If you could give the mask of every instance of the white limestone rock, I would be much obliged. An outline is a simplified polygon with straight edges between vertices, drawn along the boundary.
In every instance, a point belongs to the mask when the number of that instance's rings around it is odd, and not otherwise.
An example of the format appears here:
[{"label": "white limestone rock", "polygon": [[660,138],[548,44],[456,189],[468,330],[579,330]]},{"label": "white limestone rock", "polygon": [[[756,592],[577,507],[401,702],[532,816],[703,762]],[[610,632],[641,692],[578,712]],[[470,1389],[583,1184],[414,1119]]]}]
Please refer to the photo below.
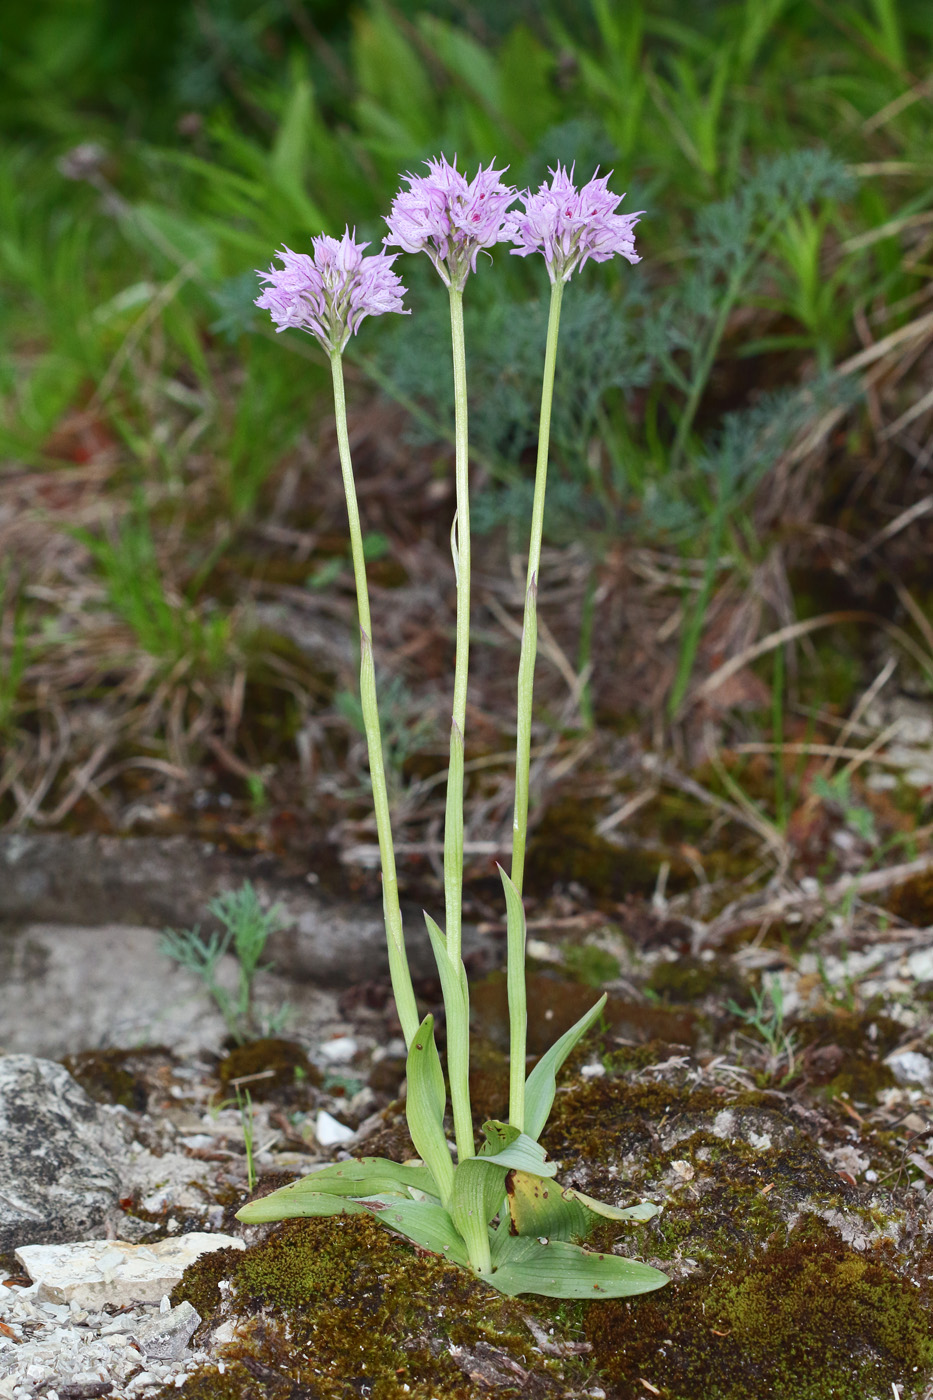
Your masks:
[{"label": "white limestone rock", "polygon": [[143,1352],[147,1360],[158,1360],[179,1361],[185,1356],[191,1338],[201,1321],[200,1316],[191,1304],[186,1301],[172,1309],[162,1312],[136,1329],[132,1336]]},{"label": "white limestone rock", "polygon": [[927,1055],[914,1051],[902,1051],[888,1057],[887,1063],[900,1083],[921,1085],[927,1088],[933,1086],[933,1062]]},{"label": "white limestone rock", "polygon": [[315,1120],[314,1133],[318,1143],[323,1147],[344,1145],[356,1139],[356,1132],[351,1128],[324,1110],[319,1110]]},{"label": "white limestone rock", "polygon": [[98,1308],[106,1304],[121,1306],[143,1303],[158,1303],[179,1281],[185,1269],[202,1255],[226,1247],[245,1249],[244,1241],[228,1235],[195,1232],[147,1244],[131,1244],[123,1241],[97,1240],[65,1244],[23,1246],[15,1250],[15,1257],[37,1286],[37,1298],[44,1302],[67,1304],[74,1303],[83,1308]]}]

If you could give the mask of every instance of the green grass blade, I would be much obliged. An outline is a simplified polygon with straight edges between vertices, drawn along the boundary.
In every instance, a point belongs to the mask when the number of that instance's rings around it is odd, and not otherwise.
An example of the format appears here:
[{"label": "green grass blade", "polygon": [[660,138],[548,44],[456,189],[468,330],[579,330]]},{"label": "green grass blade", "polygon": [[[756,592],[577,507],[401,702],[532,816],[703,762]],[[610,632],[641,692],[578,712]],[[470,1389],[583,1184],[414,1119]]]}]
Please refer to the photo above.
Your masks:
[{"label": "green grass blade", "polygon": [[537,1140],[545,1126],[556,1092],[556,1076],[569,1054],[598,1018],[608,1000],[605,993],[592,1009],[582,1017],[546,1052],[529,1076],[526,1083],[525,1129],[528,1136]]}]

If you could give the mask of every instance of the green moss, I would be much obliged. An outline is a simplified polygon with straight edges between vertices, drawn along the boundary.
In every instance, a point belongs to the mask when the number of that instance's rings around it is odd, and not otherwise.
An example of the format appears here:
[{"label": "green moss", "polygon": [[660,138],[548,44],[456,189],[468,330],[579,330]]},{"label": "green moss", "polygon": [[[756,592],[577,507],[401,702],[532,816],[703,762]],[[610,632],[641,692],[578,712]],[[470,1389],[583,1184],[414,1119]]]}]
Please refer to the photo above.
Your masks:
[{"label": "green moss", "polygon": [[[194,1375],[186,1379],[183,1392],[185,1400],[295,1400],[293,1387],[285,1380],[272,1376],[258,1376],[241,1361],[224,1362],[223,1372],[214,1366],[203,1368]],[[166,1388],[160,1393],[160,1400],[170,1400],[180,1392]],[[304,1394],[303,1400],[311,1400],[316,1393],[312,1391]]]},{"label": "green moss", "polygon": [[897,1080],[883,1059],[900,1043],[903,1036],[903,1025],[870,1009],[859,1013],[841,1012],[809,1019],[796,1028],[800,1042],[807,1047],[811,1084],[820,1084],[820,1074],[814,1070],[819,1063],[820,1052],[832,1051],[834,1047],[844,1052],[838,1072],[823,1081],[819,1094],[826,1098],[847,1097],[858,1103],[874,1105],[878,1093],[895,1085]]},{"label": "green moss", "polygon": [[[147,1101],[146,1086],[131,1066],[133,1061],[140,1053],[115,1048],[87,1051],[65,1056],[61,1062],[68,1072],[96,1102],[121,1106],[133,1111],[144,1112]],[[153,1053],[166,1054],[160,1047]]]},{"label": "green moss", "polygon": [[776,1400],[864,1400],[867,1395],[888,1394],[895,1382],[903,1396],[914,1395],[933,1362],[929,1312],[916,1292],[882,1259],[857,1254],[821,1223],[810,1220],[786,1242],[777,1243],[752,1262],[703,1281],[693,1278],[635,1304],[616,1300],[588,1308],[584,1324],[597,1367],[621,1400],[643,1396],[642,1376],[672,1400],[743,1400],[766,1393]]},{"label": "green moss", "polygon": [[575,980],[593,988],[602,988],[603,984],[617,978],[620,970],[618,959],[605,949],[591,944],[565,944],[561,950],[564,964],[567,971]]},{"label": "green moss", "polygon": [[233,1080],[250,1079],[243,1087],[254,1100],[284,1099],[293,1104],[304,1106],[308,1098],[309,1086],[322,1084],[321,1072],[309,1061],[303,1047],[294,1042],[272,1037],[267,1037],[248,1042],[231,1050],[219,1064],[217,1073],[222,1087],[221,1098],[228,1098],[232,1090]]},{"label": "green moss", "polygon": [[185,1301],[189,1302],[204,1320],[219,1306],[221,1299],[219,1284],[231,1275],[241,1258],[241,1251],[228,1247],[204,1254],[191,1266],[187,1269],[170,1295],[170,1301],[174,1307]]},{"label": "green moss", "polygon": [[741,989],[741,982],[730,968],[717,961],[708,962],[690,957],[682,957],[672,961],[663,961],[656,964],[646,984],[646,989],[666,1002],[684,1004],[700,1000],[713,991],[723,1001],[730,996],[736,996]]},{"label": "green moss", "polygon": [[673,891],[687,885],[693,877],[690,867],[684,858],[659,842],[656,850],[621,848],[598,834],[595,829],[597,814],[590,803],[567,797],[549,807],[529,842],[526,869],[526,886],[532,893],[549,894],[557,881],[579,883],[597,900],[617,901],[633,893],[650,894],[655,886],[660,864],[670,862],[668,888]]},{"label": "green moss", "polygon": [[[184,1391],[203,1400],[227,1400],[236,1393],[258,1400],[310,1395],[325,1400],[347,1400],[365,1393],[375,1400],[395,1400],[403,1394],[416,1400],[469,1400],[478,1393],[471,1362],[462,1369],[451,1355],[451,1347],[471,1348],[481,1367],[491,1363],[502,1375],[495,1392],[505,1397],[524,1393],[518,1377],[532,1364],[543,1381],[552,1380],[542,1393],[562,1394],[579,1373],[578,1359],[541,1358],[524,1318],[532,1314],[551,1327],[555,1309],[539,1299],[510,1300],[489,1289],[471,1275],[432,1256],[417,1257],[413,1249],[365,1215],[292,1221],[276,1226],[264,1242],[243,1252],[226,1250],[219,1265],[209,1266],[204,1258],[188,1269],[172,1300],[188,1299],[207,1316],[220,1305],[219,1278],[226,1276],[231,1286],[216,1318],[235,1317],[235,1338],[222,1348],[226,1372],[207,1367]],[[166,1388],[163,1400],[177,1393]]]}]

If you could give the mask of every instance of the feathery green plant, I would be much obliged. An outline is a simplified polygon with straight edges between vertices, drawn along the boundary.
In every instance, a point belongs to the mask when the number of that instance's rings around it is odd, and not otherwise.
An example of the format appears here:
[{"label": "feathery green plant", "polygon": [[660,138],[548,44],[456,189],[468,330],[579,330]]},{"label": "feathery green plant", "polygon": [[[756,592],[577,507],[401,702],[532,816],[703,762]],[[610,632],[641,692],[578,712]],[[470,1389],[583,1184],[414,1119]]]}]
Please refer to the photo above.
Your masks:
[{"label": "feathery green plant", "polygon": [[[160,947],[163,953],[198,976],[220,1010],[232,1038],[238,1045],[259,1034],[276,1034],[290,1011],[287,1004],[260,1026],[253,1000],[254,981],[257,972],[271,968],[260,964],[269,936],[289,926],[289,921],[281,904],[264,910],[252,884],[247,880],[240,889],[228,891],[212,899],[206,908],[222,927],[205,936],[198,927],[185,930],[163,930]],[[237,961],[238,982],[236,994],[232,997],[219,982],[218,969],[222,959],[231,952]]]}]

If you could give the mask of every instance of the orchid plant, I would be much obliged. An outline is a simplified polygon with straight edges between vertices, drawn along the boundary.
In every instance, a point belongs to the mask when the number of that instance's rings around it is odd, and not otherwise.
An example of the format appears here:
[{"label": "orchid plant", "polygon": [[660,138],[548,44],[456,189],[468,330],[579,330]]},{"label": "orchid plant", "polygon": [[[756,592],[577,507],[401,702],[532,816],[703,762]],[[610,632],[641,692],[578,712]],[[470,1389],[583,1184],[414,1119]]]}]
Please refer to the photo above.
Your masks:
[{"label": "orchid plant", "polygon": [[[443,157],[427,162],[428,175],[408,175],[388,214],[385,247],[428,255],[449,293],[455,397],[456,512],[450,534],[456,583],[456,650],[444,840],[445,929],[425,913],[427,930],[439,971],[447,1025],[447,1067],[457,1163],[444,1131],[447,1093],[431,1015],[419,1018],[406,956],[380,733],[366,569],[347,427],[342,353],[366,316],[392,312],[408,314],[401,301],[405,292],[393,265],[400,253],[371,253],[347,229],[341,241],[324,235],[312,240],[312,256],[282,249],[278,266],[259,274],[266,286],[256,304],[270,312],[278,330],[296,327],[316,337],[331,362],[340,461],[346,495],[360,628],[360,688],[383,877],[383,897],[391,980],[408,1052],[406,1109],[410,1134],[421,1161],[402,1164],[374,1157],[335,1163],[242,1207],[237,1216],[250,1224],[294,1217],[368,1212],[420,1247],[447,1257],[505,1294],[534,1293],[558,1297],[624,1296],[654,1289],[668,1281],[657,1269],[619,1256],[588,1251],[580,1245],[595,1215],[619,1221],[648,1220],[657,1210],[650,1202],[619,1208],[555,1184],[556,1170],[539,1141],[556,1094],[556,1075],[569,1054],[601,1014],[605,995],[526,1073],[525,925],[522,889],[527,827],[538,580],[543,528],[551,412],[562,294],[566,282],[590,260],[604,262],[618,255],[637,263],[633,233],[638,214],[617,214],[620,199],[598,173],[580,190],[560,164],[537,192],[520,192],[502,182],[506,171],[480,167],[471,181]],[[464,757],[470,630],[470,521],[466,363],[462,303],[466,284],[480,255],[502,242],[517,256],[543,255],[551,285],[518,683],[515,793],[511,873],[500,868],[507,913],[507,979],[510,1026],[509,1122],[486,1121],[480,1148],[475,1147],[469,1088],[469,990],[461,953]]]}]

